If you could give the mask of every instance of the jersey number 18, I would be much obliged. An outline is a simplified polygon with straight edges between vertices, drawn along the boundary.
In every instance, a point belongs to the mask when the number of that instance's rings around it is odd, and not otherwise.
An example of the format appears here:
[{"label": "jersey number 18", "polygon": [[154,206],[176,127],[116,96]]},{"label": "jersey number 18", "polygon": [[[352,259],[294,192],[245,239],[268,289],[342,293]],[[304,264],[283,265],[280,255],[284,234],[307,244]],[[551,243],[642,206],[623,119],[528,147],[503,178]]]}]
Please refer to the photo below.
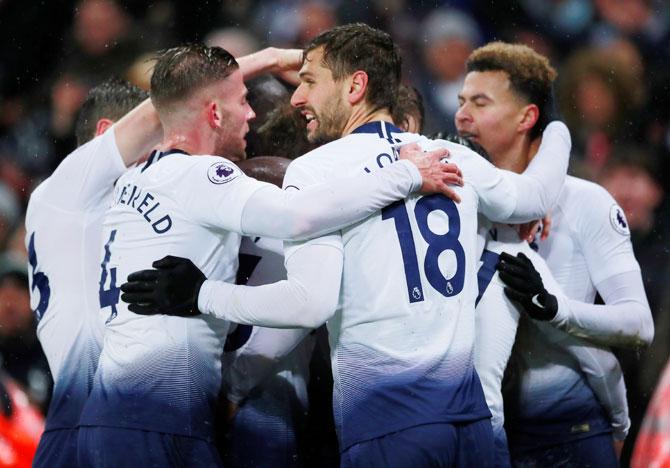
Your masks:
[{"label": "jersey number 18", "polygon": [[[450,297],[458,294],[463,290],[465,271],[465,252],[458,239],[460,232],[460,218],[456,205],[453,200],[439,194],[420,198],[414,208],[414,216],[421,235],[428,245],[424,261],[424,272],[428,281],[432,287],[445,297]],[[409,303],[420,302],[424,300],[424,296],[419,269],[419,263],[408,212],[403,199],[390,205],[382,210],[382,220],[393,219],[399,240],[407,284]],[[448,231],[443,234],[438,234],[430,230],[428,223],[428,216],[435,211],[441,211],[448,216]],[[452,251],[456,260],[456,267],[455,272],[451,278],[446,278],[440,270],[438,261],[440,254],[446,251]]]}]

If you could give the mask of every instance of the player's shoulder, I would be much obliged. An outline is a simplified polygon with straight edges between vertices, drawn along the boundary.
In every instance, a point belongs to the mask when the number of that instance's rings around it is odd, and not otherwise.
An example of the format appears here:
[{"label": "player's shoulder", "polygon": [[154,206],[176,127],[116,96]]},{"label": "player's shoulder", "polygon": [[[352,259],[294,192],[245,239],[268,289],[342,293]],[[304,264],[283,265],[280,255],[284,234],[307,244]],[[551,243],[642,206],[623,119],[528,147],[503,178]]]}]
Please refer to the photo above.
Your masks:
[{"label": "player's shoulder", "polygon": [[572,176],[567,176],[564,185],[561,195],[558,202],[566,209],[583,211],[598,210],[604,207],[609,208],[612,204],[616,203],[611,194],[603,187],[593,182]]},{"label": "player's shoulder", "polygon": [[563,192],[559,200],[560,207],[572,224],[578,228],[592,228],[597,225],[601,226],[608,225],[620,234],[626,236],[630,235],[628,224],[623,210],[609,192],[603,187],[593,182],[575,177],[567,176]]}]

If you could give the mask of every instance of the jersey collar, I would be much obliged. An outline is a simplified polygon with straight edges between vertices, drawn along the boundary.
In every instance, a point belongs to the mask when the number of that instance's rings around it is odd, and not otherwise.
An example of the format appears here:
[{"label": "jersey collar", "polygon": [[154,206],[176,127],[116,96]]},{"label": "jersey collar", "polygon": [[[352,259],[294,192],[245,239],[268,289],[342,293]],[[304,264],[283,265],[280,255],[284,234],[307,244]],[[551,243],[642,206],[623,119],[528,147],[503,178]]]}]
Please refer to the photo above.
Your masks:
[{"label": "jersey collar", "polygon": [[351,132],[353,134],[378,134],[380,138],[386,139],[393,143],[397,143],[400,141],[391,137],[391,133],[405,133],[405,132],[389,122],[381,121],[372,121],[364,124],[358,127]]}]

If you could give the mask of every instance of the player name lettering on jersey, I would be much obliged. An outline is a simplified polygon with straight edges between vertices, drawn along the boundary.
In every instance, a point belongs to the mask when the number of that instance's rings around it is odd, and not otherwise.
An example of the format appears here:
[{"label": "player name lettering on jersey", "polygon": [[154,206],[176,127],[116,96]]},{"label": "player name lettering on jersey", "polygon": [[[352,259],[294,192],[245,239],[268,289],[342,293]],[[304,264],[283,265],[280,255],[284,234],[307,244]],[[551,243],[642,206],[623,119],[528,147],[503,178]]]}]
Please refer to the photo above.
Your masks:
[{"label": "player name lettering on jersey", "polygon": [[[162,213],[151,214],[159,208],[161,202],[155,201],[156,197],[151,193],[133,184],[130,183],[123,187],[119,196],[115,204],[121,204],[129,206],[133,208],[142,215],[145,220],[151,224],[153,230],[158,234],[162,234],[168,231],[172,226],[172,219],[168,213],[159,218],[157,217]],[[141,197],[142,201],[138,202]]]}]

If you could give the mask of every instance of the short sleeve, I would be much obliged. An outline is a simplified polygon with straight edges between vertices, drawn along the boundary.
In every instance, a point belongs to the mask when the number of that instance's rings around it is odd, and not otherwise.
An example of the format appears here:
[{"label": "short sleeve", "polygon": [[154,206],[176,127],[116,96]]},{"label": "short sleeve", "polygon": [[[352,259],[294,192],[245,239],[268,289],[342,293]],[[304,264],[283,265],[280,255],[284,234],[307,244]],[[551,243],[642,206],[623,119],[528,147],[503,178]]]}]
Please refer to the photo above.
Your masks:
[{"label": "short sleeve", "polygon": [[184,201],[185,214],[195,222],[212,229],[217,229],[241,233],[241,218],[245,205],[249,199],[256,191],[266,187],[272,187],[276,190],[274,186],[246,176],[234,163],[222,158],[198,156],[199,160],[185,173],[181,183],[183,187],[181,193],[187,194]]},{"label": "short sleeve", "polygon": [[569,221],[576,233],[586,260],[592,281],[596,285],[613,276],[631,271],[639,271],[639,265],[635,258],[630,238],[630,232],[624,212],[611,195],[603,188],[594,184],[589,183],[573,197],[569,203],[576,203],[580,200],[588,200],[588,203],[580,203],[579,209],[567,209],[566,213],[577,218]]},{"label": "short sleeve", "polygon": [[104,203],[108,195],[112,192],[114,183],[126,170],[124,163],[117,146],[113,126],[99,136],[81,146],[65,158],[50,177],[43,199],[49,203],[65,210],[76,211],[85,211],[98,208]]}]

